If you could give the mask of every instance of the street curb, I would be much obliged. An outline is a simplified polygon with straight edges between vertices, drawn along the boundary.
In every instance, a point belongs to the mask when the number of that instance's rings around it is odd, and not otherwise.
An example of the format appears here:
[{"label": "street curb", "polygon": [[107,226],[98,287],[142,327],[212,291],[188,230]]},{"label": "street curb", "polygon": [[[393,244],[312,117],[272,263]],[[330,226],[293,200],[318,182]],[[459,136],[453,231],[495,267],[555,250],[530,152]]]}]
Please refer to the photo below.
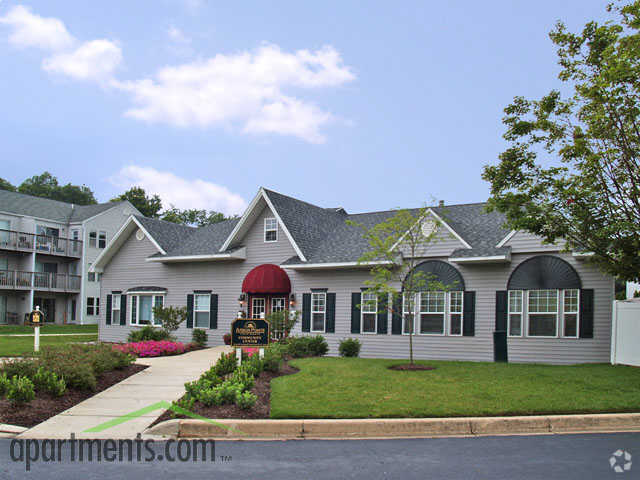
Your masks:
[{"label": "street curb", "polygon": [[536,416],[435,418],[373,419],[338,419],[263,420],[217,419],[212,422],[203,420],[187,419],[176,419],[162,422],[146,430],[145,434],[177,438],[246,439],[273,439],[390,438],[470,436],[491,435],[614,432],[640,431],[640,413],[623,414],[554,415]]}]

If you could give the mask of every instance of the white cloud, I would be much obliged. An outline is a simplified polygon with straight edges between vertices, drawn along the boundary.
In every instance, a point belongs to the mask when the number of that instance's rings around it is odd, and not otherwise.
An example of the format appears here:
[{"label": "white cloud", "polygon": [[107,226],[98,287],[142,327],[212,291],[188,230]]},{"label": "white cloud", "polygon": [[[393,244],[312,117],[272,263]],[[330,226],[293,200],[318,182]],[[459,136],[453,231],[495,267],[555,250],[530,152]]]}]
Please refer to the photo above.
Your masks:
[{"label": "white cloud", "polygon": [[76,50],[66,53],[60,53],[48,58],[43,61],[44,71],[66,75],[78,80],[89,80],[102,81],[111,78],[112,74],[122,61],[122,53],[120,47],[108,40],[104,39],[99,39],[86,42],[79,46]]},{"label": "white cloud", "polygon": [[197,126],[202,127],[231,125],[238,123],[243,124],[243,131],[252,133],[265,132],[293,135],[311,142],[320,143],[325,139],[318,129],[332,118],[331,114],[305,101],[285,95],[282,91],[288,87],[311,89],[339,86],[356,78],[350,68],[343,65],[340,54],[332,47],[328,46],[316,51],[300,50],[294,53],[283,52],[277,45],[265,45],[252,52],[246,52],[230,55],[219,54],[205,61],[199,61],[161,69],[154,77],[135,81],[118,83],[119,88],[131,93],[136,107],[129,109],[125,114],[142,121],[164,123],[182,127]]},{"label": "white cloud", "polygon": [[166,209],[171,205],[181,209],[189,209],[193,208],[219,211],[227,215],[242,214],[248,203],[239,195],[231,192],[226,187],[199,179],[192,180],[181,178],[170,172],[157,170],[153,168],[131,165],[122,168],[117,175],[110,179],[111,183],[123,189],[128,189],[134,186],[140,186],[149,194],[158,194],[162,200],[163,205]]},{"label": "white cloud", "polygon": [[181,44],[191,44],[191,39],[184,34],[180,29],[174,26],[170,26],[167,31],[167,34],[172,41]]},{"label": "white cloud", "polygon": [[70,47],[74,44],[74,39],[67,30],[63,22],[56,18],[46,18],[31,13],[30,9],[21,5],[17,5],[8,11],[6,15],[0,18],[0,24],[8,25],[12,29],[12,33],[8,37],[10,43],[19,47],[35,47],[55,51]]}]

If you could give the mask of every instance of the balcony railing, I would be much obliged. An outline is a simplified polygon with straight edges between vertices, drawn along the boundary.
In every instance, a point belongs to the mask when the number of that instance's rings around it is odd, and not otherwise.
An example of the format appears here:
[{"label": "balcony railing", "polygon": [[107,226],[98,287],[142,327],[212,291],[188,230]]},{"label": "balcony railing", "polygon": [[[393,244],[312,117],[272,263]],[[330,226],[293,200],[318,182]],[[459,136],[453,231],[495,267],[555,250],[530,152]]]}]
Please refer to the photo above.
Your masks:
[{"label": "balcony railing", "polygon": [[0,249],[19,251],[44,253],[52,255],[56,255],[80,258],[82,255],[82,241],[52,236],[31,234],[31,233],[0,229]]},{"label": "balcony railing", "polygon": [[29,289],[64,292],[79,292],[81,285],[81,276],[55,273],[33,272],[9,270],[0,270],[0,289],[7,289],[20,290]]}]

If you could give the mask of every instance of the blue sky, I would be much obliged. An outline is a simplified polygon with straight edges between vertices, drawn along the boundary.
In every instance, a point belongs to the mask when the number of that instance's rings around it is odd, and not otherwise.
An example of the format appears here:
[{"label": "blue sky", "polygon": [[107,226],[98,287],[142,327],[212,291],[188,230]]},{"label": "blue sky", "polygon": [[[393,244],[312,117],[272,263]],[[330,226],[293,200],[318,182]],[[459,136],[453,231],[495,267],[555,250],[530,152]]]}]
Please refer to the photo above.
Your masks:
[{"label": "blue sky", "polygon": [[574,31],[591,19],[605,19],[604,1],[376,2],[321,1],[229,2],[200,0],[19,2],[0,0],[0,156],[2,163],[1,176],[15,183],[48,169],[62,181],[89,185],[103,202],[135,183],[162,196],[164,204],[240,213],[261,185],[324,206],[342,206],[352,212],[419,206],[434,198],[454,203],[485,201],[489,187],[480,177],[483,165],[496,161],[503,146],[502,110],[516,94],[535,98],[558,86],[555,50],[546,34],[560,18]]}]

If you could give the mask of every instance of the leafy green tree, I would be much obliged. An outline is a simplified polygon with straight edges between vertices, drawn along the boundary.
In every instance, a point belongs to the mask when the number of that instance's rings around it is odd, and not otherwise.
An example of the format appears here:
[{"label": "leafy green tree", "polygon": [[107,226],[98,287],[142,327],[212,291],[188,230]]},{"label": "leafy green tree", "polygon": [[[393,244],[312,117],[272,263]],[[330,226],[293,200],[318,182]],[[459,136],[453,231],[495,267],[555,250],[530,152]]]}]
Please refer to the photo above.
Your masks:
[{"label": "leafy green tree", "polygon": [[0,190],[16,191],[16,187],[13,185],[8,181],[3,178],[0,178]]},{"label": "leafy green tree", "polygon": [[171,208],[163,212],[161,219],[175,223],[201,227],[221,222],[234,217],[227,217],[223,214],[219,212],[196,209],[188,209],[182,210],[172,206]]},{"label": "leafy green tree", "polygon": [[624,5],[618,4],[607,7],[614,20],[603,24],[592,22],[586,24],[581,33],[570,33],[560,21],[549,36],[556,46],[560,69],[559,79],[573,92],[567,99],[554,90],[539,100],[528,100],[519,96],[506,108],[503,122],[506,127],[504,137],[511,145],[499,156],[500,164],[485,167],[483,178],[491,183],[489,209],[504,212],[511,227],[537,234],[550,243],[564,238],[568,249],[594,253],[590,259],[604,271],[625,280],[638,278],[640,267],[640,0]]},{"label": "leafy green tree", "polygon": [[18,192],[26,194],[79,205],[85,205],[96,204],[97,202],[92,191],[85,185],[79,186],[69,183],[63,186],[60,186],[57,178],[50,173],[46,171],[43,174],[30,177],[21,183],[17,190]]},{"label": "leafy green tree", "polygon": [[142,187],[134,186],[122,194],[110,200],[113,202],[124,201],[128,201],[139,210],[142,215],[152,218],[158,218],[160,210],[162,209],[162,205],[160,197],[156,194],[148,195]]},{"label": "leafy green tree", "polygon": [[[375,294],[377,298],[383,297],[393,299],[386,307],[393,315],[403,318],[402,328],[408,339],[410,364],[414,364],[413,353],[414,322],[417,306],[418,293],[425,291],[445,291],[451,289],[454,285],[445,285],[430,275],[415,270],[416,266],[424,260],[419,257],[419,252],[430,244],[436,242],[439,222],[433,219],[427,208],[423,208],[414,213],[405,209],[398,210],[394,216],[370,228],[352,221],[346,221],[349,225],[359,227],[369,245],[368,251],[362,255],[358,262],[370,266],[371,279],[364,282],[368,288],[364,293]],[[422,228],[424,221],[433,223],[430,229]]]}]

